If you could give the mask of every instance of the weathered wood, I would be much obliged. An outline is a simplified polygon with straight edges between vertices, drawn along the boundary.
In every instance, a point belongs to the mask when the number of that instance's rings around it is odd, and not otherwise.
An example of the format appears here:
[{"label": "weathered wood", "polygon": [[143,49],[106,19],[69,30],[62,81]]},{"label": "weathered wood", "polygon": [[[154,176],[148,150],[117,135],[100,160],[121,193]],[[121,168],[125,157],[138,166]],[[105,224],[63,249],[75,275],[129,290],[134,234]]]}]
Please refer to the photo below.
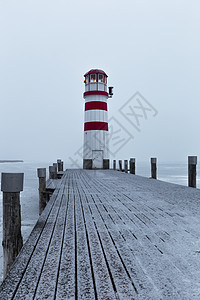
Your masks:
[{"label": "weathered wood", "polygon": [[3,192],[3,243],[2,241],[3,249],[3,259],[4,269],[3,274],[5,279],[7,273],[15,260],[23,245],[23,241],[21,231],[21,214],[20,197],[20,193],[23,189],[23,183],[24,173],[2,173],[1,180],[1,189]]},{"label": "weathered wood", "polygon": [[125,173],[128,173],[128,160],[124,160],[124,169]]},{"label": "weathered wood", "polygon": [[[66,187],[64,183],[62,183],[62,195],[55,222],[55,227],[50,241],[48,253],[44,266],[42,270],[37,288],[36,295],[35,294],[36,299],[52,299],[56,293],[56,289],[57,289],[56,285],[58,273],[54,270],[59,268],[59,264],[60,256],[62,252],[62,245],[60,242],[63,236],[65,228],[65,217],[68,211],[68,200],[66,196]],[[51,288],[47,290],[46,286],[51,286]],[[57,253],[57,255],[54,254]]]},{"label": "weathered wood", "polygon": [[[38,288],[40,278],[44,269],[46,260],[47,260],[49,252],[51,248],[53,236],[55,233],[55,227],[58,217],[60,210],[64,186],[62,186],[59,191],[56,203],[54,203],[51,213],[48,218],[44,228],[42,230],[40,239],[37,241],[37,245],[35,249],[30,258],[30,260],[27,266],[26,271],[23,275],[21,282],[21,284],[17,290],[16,295],[15,294],[16,299],[31,299],[33,295],[34,295]],[[55,259],[59,260],[57,252],[54,252]],[[49,272],[53,271],[53,261],[51,267],[49,267]],[[55,287],[55,282],[51,282],[53,291]],[[49,289],[45,292],[49,293]],[[47,275],[46,278],[47,281]],[[57,264],[56,267],[57,269]],[[55,272],[54,273],[56,276]]]},{"label": "weathered wood", "polygon": [[59,191],[60,190],[56,190],[52,196],[50,200],[35,226],[29,238],[22,249],[21,249],[20,253],[13,264],[10,270],[6,280],[5,279],[0,287],[0,299],[6,299],[4,300],[12,299],[14,294],[17,290],[20,283],[23,277],[27,267],[40,238],[43,231],[47,223],[49,217],[52,212],[52,209],[55,204],[55,201],[58,195]]},{"label": "weathered wood", "polygon": [[197,156],[188,156],[188,186],[191,187],[196,188],[196,170],[197,160]]},{"label": "weathered wood", "polygon": [[52,192],[57,188],[59,188],[61,183],[61,180],[57,179],[48,179],[46,182],[46,189],[48,190],[52,190]]},{"label": "weathered wood", "polygon": [[57,172],[58,168],[57,163],[53,163],[53,165],[55,168],[54,173],[55,171],[54,178],[55,179],[57,179]]},{"label": "weathered wood", "polygon": [[57,171],[57,179],[61,179],[64,173],[63,171],[59,171],[58,173]]},{"label": "weathered wood", "polygon": [[119,160],[119,170],[122,171],[122,160]]},{"label": "weathered wood", "polygon": [[110,163],[109,159],[103,159],[103,169],[109,169],[109,165]]},{"label": "weathered wood", "polygon": [[130,174],[134,174],[135,176],[135,158],[130,158],[129,164],[130,168],[129,166],[130,170]]},{"label": "weathered wood", "polygon": [[54,166],[49,166],[49,179],[56,179],[57,178],[57,174],[56,167]]},{"label": "weathered wood", "polygon": [[63,171],[62,168],[61,162],[62,163],[61,159],[58,159],[57,162],[58,172]]},{"label": "weathered wood", "polygon": [[40,217],[29,239],[22,249],[6,278],[0,288],[0,299],[87,299],[116,299],[199,299],[199,276],[200,262],[198,258],[198,247],[197,242],[200,230],[200,208],[199,204],[200,190],[167,183],[138,176],[128,176],[120,172],[109,170],[67,170],[61,180],[50,180],[56,182],[54,193]]},{"label": "weathered wood", "polygon": [[39,168],[37,169],[37,173],[39,180],[39,214],[40,216],[45,207],[47,202],[47,198],[45,194],[46,188],[46,168]]},{"label": "weathered wood", "polygon": [[156,179],[157,179],[157,158],[151,158],[151,178]]},{"label": "weathered wood", "polygon": [[113,160],[113,170],[116,170],[116,160]]}]

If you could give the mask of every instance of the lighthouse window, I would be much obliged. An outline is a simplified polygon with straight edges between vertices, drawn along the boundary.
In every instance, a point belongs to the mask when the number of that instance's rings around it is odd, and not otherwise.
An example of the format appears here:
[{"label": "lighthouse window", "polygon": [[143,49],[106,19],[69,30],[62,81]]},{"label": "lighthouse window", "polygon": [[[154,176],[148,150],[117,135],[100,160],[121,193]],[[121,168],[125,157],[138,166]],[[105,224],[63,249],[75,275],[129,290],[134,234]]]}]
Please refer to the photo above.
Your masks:
[{"label": "lighthouse window", "polygon": [[99,82],[103,83],[104,81],[104,76],[101,74],[99,74],[98,77],[98,82]]},{"label": "lighthouse window", "polygon": [[90,83],[89,82],[89,75],[87,75],[86,78],[86,84]]},{"label": "lighthouse window", "polygon": [[90,81],[92,82],[96,82],[96,74],[91,74]]}]

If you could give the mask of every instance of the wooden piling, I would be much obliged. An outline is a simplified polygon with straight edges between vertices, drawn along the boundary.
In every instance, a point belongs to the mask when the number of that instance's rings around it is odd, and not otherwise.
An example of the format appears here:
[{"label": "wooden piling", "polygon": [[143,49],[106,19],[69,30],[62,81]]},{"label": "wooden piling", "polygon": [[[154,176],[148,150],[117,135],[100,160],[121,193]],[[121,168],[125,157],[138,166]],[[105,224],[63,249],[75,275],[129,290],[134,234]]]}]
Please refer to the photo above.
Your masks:
[{"label": "wooden piling", "polygon": [[49,179],[56,179],[55,175],[56,177],[55,173],[56,175],[55,171],[56,172],[55,170],[55,166],[49,166]]},{"label": "wooden piling", "polygon": [[46,188],[46,168],[38,168],[37,171],[38,176],[39,180],[39,215],[41,215],[41,214],[44,209],[46,205],[46,198],[45,194]]},{"label": "wooden piling", "polygon": [[3,243],[2,241],[3,249],[3,275],[5,279],[7,273],[21,249],[23,245],[23,241],[21,231],[21,216],[20,197],[20,193],[23,189],[23,183],[24,173],[1,173],[1,190],[3,193]]},{"label": "wooden piling", "polygon": [[58,172],[63,171],[61,170],[62,168],[62,164],[60,163],[62,163],[61,159],[59,159],[57,160]]},{"label": "wooden piling", "polygon": [[57,172],[58,168],[57,163],[53,163],[53,165],[55,168],[54,173],[55,171],[55,179],[57,179]]},{"label": "wooden piling", "polygon": [[113,160],[113,170],[116,170],[116,160]]},{"label": "wooden piling", "polygon": [[119,170],[122,171],[122,160],[119,160]]},{"label": "wooden piling", "polygon": [[128,160],[124,160],[124,169],[125,173],[128,173]]},{"label": "wooden piling", "polygon": [[156,179],[157,179],[157,158],[151,158],[151,178]]},{"label": "wooden piling", "polygon": [[197,156],[188,156],[188,186],[191,187],[196,188],[196,170],[197,160]]},{"label": "wooden piling", "polygon": [[130,163],[129,161],[130,169],[130,174],[134,174],[135,176],[135,158],[130,158]]}]

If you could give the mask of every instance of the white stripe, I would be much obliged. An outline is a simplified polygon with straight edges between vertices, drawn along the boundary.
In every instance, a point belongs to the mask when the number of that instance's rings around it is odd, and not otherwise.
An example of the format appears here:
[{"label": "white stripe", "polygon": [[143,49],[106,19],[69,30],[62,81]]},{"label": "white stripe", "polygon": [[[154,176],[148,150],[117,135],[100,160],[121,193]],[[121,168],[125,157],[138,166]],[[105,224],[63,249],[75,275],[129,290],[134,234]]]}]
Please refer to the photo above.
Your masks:
[{"label": "white stripe", "polygon": [[93,130],[94,131],[90,131],[84,132],[84,141],[83,154],[83,158],[87,159],[88,158],[92,159],[92,150],[103,150],[103,158],[108,158],[108,154],[109,150],[108,149],[108,138],[109,134],[107,131]]},{"label": "white stripe", "polygon": [[89,111],[85,111],[85,122],[108,122],[108,115],[107,111],[103,110],[87,110]]},{"label": "white stripe", "polygon": [[103,95],[89,95],[85,97],[85,102],[98,101],[108,102],[107,101],[108,97]]}]

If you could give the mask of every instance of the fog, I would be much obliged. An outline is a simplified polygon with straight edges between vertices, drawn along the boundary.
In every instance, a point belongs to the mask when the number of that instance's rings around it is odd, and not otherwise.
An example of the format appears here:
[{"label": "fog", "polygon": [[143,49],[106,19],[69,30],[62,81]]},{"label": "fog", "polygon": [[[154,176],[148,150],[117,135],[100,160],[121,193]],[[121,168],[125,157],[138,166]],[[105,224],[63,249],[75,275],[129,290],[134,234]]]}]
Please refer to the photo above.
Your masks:
[{"label": "fog", "polygon": [[124,142],[117,144],[110,140],[110,159],[127,159],[134,156],[139,160],[148,160],[152,156],[157,156],[159,161],[186,161],[188,155],[200,155],[199,127],[200,93],[199,75],[200,71],[200,43],[199,36],[200,28],[200,1],[173,0],[155,1],[134,0],[114,1],[66,1],[62,0],[54,1],[22,1],[0,1],[0,97],[1,111],[0,124],[1,136],[0,159],[49,160],[60,158],[68,161],[79,159],[83,140],[83,128],[84,116],[83,111],[84,73],[93,68],[103,69],[108,75],[109,86],[114,86],[114,97],[108,100],[110,124],[115,131],[123,128],[117,136]]}]

